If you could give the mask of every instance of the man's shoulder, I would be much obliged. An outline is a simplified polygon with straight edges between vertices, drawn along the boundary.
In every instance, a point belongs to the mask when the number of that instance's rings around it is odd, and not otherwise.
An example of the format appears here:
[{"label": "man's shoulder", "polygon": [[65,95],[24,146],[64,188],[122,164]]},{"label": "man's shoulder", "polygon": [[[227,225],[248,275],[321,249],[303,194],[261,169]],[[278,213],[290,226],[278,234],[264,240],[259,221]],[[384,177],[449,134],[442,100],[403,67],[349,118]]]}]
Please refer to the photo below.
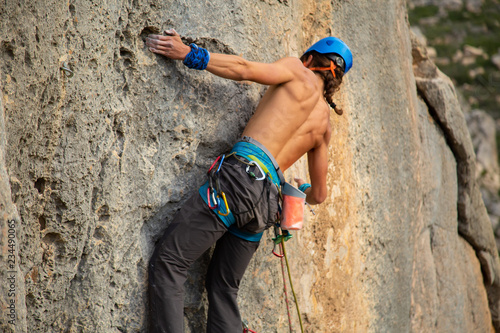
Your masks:
[{"label": "man's shoulder", "polygon": [[285,57],[280,59],[275,63],[285,64],[291,66],[302,66],[303,68],[303,65],[299,58],[295,57]]},{"label": "man's shoulder", "polygon": [[307,69],[299,58],[295,57],[284,57],[275,62],[281,67],[284,68],[292,73],[294,79],[291,81],[298,82],[306,82],[310,81],[315,78],[313,72]]}]

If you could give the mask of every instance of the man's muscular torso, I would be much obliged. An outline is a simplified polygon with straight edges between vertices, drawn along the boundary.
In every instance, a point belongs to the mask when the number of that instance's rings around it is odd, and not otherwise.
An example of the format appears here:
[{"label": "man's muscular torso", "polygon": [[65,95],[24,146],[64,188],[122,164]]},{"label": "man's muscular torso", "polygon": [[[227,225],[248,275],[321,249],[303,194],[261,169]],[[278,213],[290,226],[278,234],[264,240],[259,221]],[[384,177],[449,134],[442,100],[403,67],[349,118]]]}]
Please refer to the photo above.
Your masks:
[{"label": "man's muscular torso", "polygon": [[282,170],[286,170],[303,155],[322,145],[328,145],[331,131],[329,119],[331,110],[322,95],[323,87],[322,81],[318,80],[315,74],[303,66],[298,59],[289,58],[290,66],[297,66],[298,79],[269,87],[245,129],[243,135],[252,137],[264,145],[275,157]]}]

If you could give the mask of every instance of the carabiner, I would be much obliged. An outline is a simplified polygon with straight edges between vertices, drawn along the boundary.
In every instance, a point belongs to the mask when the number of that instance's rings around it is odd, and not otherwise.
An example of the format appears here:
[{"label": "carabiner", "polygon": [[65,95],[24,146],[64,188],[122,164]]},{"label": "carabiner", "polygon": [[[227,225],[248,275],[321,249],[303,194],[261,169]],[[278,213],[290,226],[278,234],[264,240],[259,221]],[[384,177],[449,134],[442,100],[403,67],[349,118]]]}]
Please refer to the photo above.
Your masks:
[{"label": "carabiner", "polygon": [[207,174],[210,173],[210,172],[216,164],[221,157],[221,155],[219,155],[213,163],[207,173]]},{"label": "carabiner", "polygon": [[220,170],[224,160],[225,156],[225,154],[223,154],[217,170],[216,173],[217,174]]},{"label": "carabiner", "polygon": [[[224,192],[221,192],[222,197],[225,205],[225,211],[227,212],[223,213],[222,213],[219,208],[218,213],[218,214],[222,216],[228,216],[230,212],[227,202],[226,197]],[[219,195],[217,195],[217,198],[219,198]],[[220,203],[219,206],[220,208]]]},{"label": "carabiner", "polygon": [[[210,191],[210,188],[207,188],[207,199],[208,205],[210,209],[216,209],[218,206],[216,202],[215,197],[213,191]],[[211,206],[210,201],[210,192],[212,192],[211,194],[213,202],[214,200],[215,206]]]},{"label": "carabiner", "polygon": [[276,245],[280,246],[281,248],[281,243],[275,243],[273,249],[272,253],[277,257],[281,258],[284,257],[284,254],[280,253],[281,254],[276,253]]},{"label": "carabiner", "polygon": [[258,163],[254,161],[250,161],[247,166],[246,169],[246,173],[249,174],[249,170],[252,165],[257,167],[260,172],[262,176],[260,178],[256,178],[255,176],[255,180],[264,180],[266,178],[266,174],[264,173],[262,169]]},{"label": "carabiner", "polygon": [[67,64],[68,63],[64,62],[63,63],[60,68],[60,69],[64,71],[65,75],[69,78],[73,77],[74,75],[74,73]]},{"label": "carabiner", "polygon": [[313,215],[316,215],[314,210],[309,203],[306,202],[305,204],[309,207],[310,211]]}]

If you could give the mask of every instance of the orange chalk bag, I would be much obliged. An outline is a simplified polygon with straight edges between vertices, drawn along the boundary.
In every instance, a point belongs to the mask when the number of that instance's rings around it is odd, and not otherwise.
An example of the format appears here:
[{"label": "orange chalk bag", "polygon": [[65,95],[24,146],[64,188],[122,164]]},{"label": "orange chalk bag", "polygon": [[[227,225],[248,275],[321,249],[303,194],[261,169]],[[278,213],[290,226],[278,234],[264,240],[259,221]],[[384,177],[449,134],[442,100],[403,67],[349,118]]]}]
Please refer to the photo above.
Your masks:
[{"label": "orange chalk bag", "polygon": [[303,227],[305,204],[306,194],[295,187],[288,183],[283,184],[282,191],[281,191],[283,199],[281,217],[281,221],[280,225],[282,230],[299,230]]}]

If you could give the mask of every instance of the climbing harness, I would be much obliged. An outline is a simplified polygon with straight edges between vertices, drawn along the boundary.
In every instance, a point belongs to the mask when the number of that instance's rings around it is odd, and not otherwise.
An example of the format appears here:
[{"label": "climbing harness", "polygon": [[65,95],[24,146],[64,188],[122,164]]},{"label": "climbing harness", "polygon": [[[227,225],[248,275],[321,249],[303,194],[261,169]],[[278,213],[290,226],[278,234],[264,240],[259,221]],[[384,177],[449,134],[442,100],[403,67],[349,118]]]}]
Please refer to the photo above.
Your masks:
[{"label": "climbing harness", "polygon": [[[248,162],[246,160],[240,159],[234,152],[227,155],[224,154],[217,157],[207,172],[208,177],[207,200],[209,208],[213,210],[217,209],[217,213],[222,216],[228,216],[231,211],[230,211],[225,193],[222,191],[219,180],[219,174],[224,161],[231,157],[235,158],[239,162],[246,165],[246,173],[251,177],[258,181],[265,180],[268,176],[257,162],[252,160]],[[251,167],[258,169],[260,173],[260,177],[257,177],[255,173],[250,170]]]},{"label": "climbing harness", "polygon": [[277,162],[273,157],[273,156],[266,147],[256,140],[252,138],[247,136],[243,136],[241,139],[242,142],[246,142],[251,144],[257,147],[264,152],[265,155],[267,155],[273,165],[274,168],[278,177],[279,181],[280,184],[284,184],[286,182],[282,172]]}]

